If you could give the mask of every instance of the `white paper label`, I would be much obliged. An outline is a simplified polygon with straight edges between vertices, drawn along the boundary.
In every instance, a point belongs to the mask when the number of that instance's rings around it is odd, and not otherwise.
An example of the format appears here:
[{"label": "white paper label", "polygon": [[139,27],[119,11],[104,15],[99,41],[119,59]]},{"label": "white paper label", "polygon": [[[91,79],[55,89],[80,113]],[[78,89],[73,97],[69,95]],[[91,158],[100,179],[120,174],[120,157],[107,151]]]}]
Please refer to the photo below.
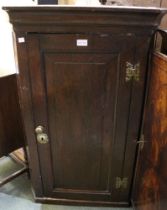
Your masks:
[{"label": "white paper label", "polygon": [[18,43],[24,43],[25,42],[25,38],[23,37],[19,37],[18,39]]},{"label": "white paper label", "polygon": [[88,40],[86,39],[77,39],[77,44],[76,42],[77,46],[88,46]]}]

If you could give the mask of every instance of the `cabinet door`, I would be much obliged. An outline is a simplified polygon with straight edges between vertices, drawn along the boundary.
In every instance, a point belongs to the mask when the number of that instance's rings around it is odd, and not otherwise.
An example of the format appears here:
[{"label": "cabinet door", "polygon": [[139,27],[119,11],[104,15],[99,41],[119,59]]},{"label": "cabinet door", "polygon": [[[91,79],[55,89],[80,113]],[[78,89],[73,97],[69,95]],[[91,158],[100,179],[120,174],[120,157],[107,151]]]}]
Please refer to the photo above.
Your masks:
[{"label": "cabinet door", "polygon": [[[126,74],[126,66],[127,62],[134,63],[134,37],[118,37],[103,35],[65,35],[61,34],[41,35],[33,35],[28,35],[28,47],[30,74],[30,78],[32,89],[32,99],[34,119],[34,129],[40,125],[44,127],[44,133],[48,135],[49,140],[47,144],[42,144],[37,141],[43,185],[43,192],[45,197],[51,197],[59,200],[68,199],[72,201],[76,200],[80,201],[101,203],[120,202],[123,204],[128,204],[136,147],[134,140],[137,138],[142,100],[142,82],[135,86],[132,81],[128,82],[125,80]],[[138,94],[139,99],[135,100]],[[137,111],[137,115],[132,113]]]}]

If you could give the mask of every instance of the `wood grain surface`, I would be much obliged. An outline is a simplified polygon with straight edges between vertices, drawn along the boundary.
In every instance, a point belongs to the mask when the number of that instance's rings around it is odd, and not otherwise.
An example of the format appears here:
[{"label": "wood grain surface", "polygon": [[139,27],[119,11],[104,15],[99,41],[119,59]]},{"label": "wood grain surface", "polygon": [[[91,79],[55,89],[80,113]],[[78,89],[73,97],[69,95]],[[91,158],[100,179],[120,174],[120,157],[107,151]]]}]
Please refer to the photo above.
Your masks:
[{"label": "wood grain surface", "polygon": [[137,210],[166,210],[167,196],[167,169],[166,165],[167,157],[167,72],[166,68],[167,64],[167,56],[160,53],[155,53],[153,59],[153,67],[151,77],[151,81],[150,85],[148,98],[146,106],[145,124],[144,128],[145,140],[146,141],[144,149],[140,153],[140,159],[138,167],[135,193],[136,197],[136,202]]}]

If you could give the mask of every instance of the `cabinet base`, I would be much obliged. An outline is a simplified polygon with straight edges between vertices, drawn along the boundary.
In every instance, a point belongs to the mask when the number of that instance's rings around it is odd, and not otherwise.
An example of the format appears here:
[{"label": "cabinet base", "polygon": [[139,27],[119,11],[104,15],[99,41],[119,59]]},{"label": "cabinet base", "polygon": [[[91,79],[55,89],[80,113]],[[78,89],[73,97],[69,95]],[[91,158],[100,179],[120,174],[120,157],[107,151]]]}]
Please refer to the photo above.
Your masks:
[{"label": "cabinet base", "polygon": [[47,197],[35,197],[35,201],[38,203],[49,204],[68,205],[83,206],[102,206],[119,207],[129,207],[130,205],[130,203],[128,202],[114,202],[100,201],[96,201],[80,200],[64,199],[59,199]]}]

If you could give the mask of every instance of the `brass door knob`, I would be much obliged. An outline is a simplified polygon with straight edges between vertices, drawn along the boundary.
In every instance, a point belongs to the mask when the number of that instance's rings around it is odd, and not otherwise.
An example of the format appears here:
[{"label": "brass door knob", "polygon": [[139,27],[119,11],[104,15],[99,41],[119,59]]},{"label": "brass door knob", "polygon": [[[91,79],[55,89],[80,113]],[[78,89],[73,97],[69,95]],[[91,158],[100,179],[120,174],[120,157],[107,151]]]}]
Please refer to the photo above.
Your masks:
[{"label": "brass door knob", "polygon": [[45,133],[44,132],[44,127],[40,125],[41,126],[37,126],[35,129],[35,131],[38,143],[43,144],[45,144],[49,142],[49,139],[47,134]]},{"label": "brass door knob", "polygon": [[40,125],[41,126],[37,126],[35,129],[36,134],[40,134],[44,132],[44,127]]}]

